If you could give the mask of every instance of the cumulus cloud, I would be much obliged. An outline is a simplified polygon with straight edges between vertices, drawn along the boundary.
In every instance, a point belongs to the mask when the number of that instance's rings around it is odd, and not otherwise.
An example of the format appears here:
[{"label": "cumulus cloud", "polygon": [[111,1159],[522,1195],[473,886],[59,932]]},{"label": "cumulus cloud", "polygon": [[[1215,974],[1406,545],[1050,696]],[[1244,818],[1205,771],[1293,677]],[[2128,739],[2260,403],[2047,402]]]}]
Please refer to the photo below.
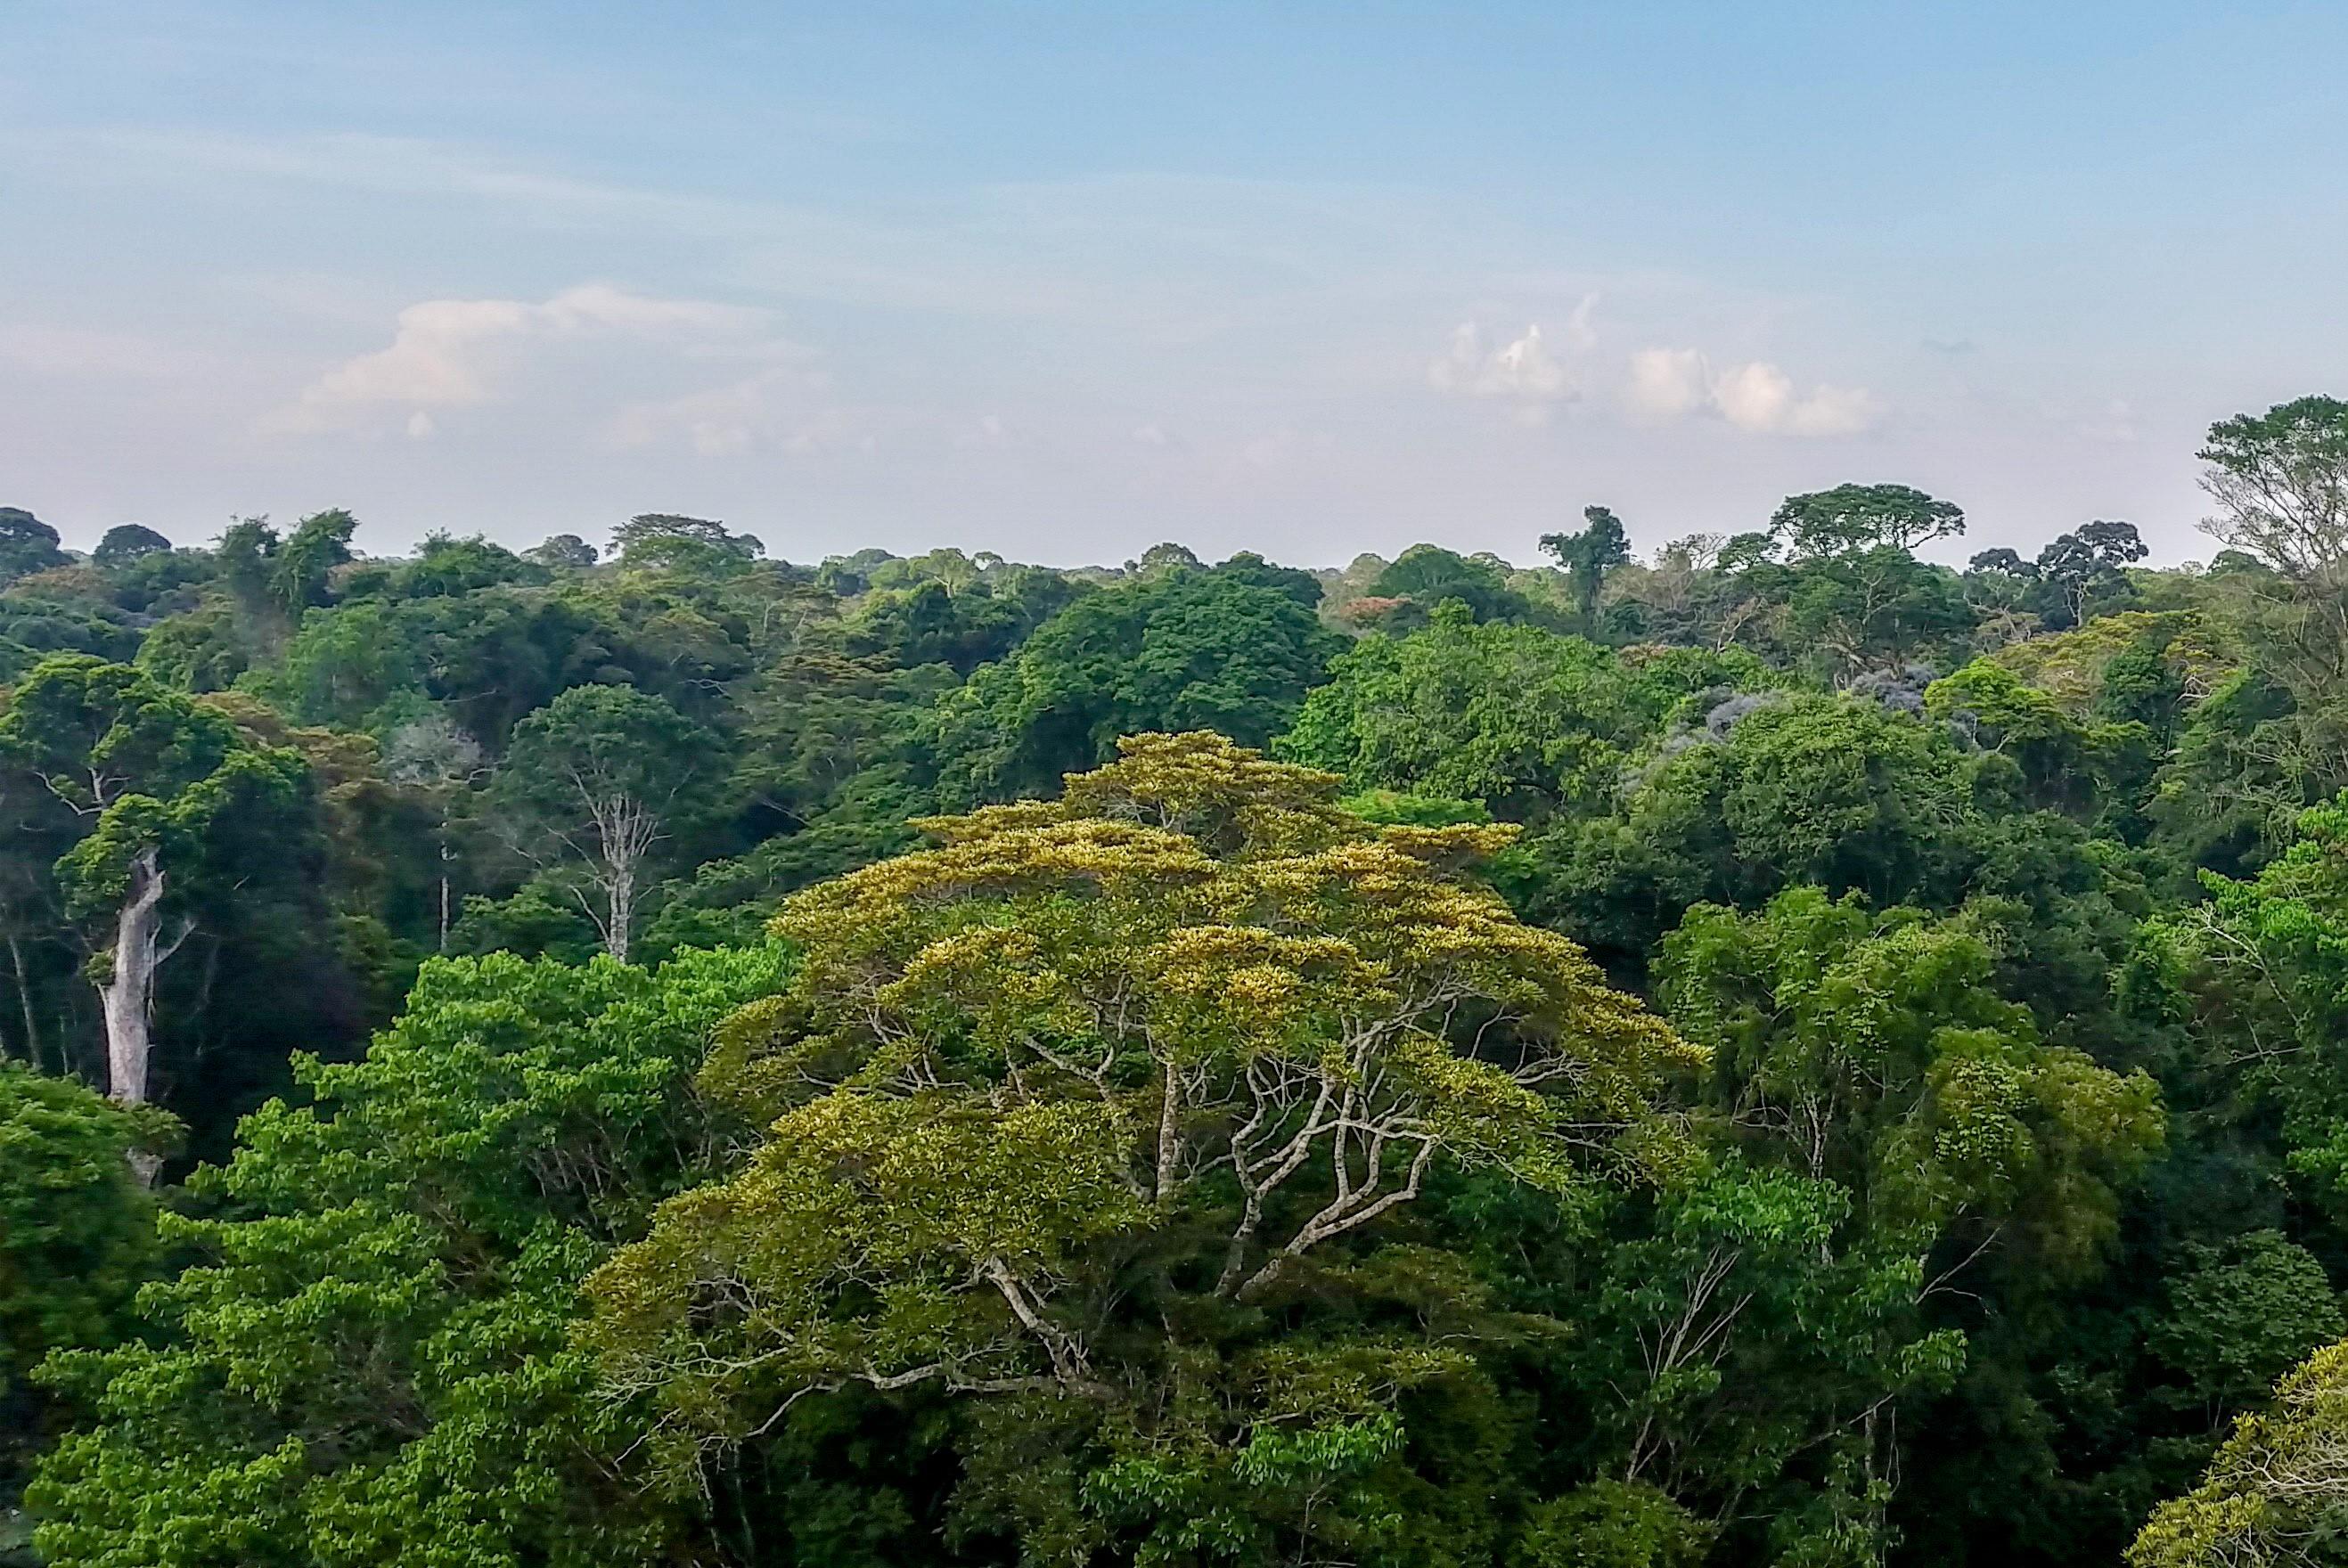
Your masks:
[{"label": "cumulus cloud", "polygon": [[[435,427],[432,412],[514,401],[535,357],[555,345],[603,343],[649,346],[675,360],[773,360],[802,358],[802,352],[778,336],[771,312],[708,302],[646,297],[603,285],[572,287],[541,302],[492,299],[426,301],[401,311],[389,345],[353,358],[332,369],[261,422],[265,431],[292,434],[375,430],[403,423],[412,436],[429,436]],[[766,380],[762,378],[702,395],[724,400]]]},{"label": "cumulus cloud", "polygon": [[1699,351],[1682,348],[1650,348],[1632,354],[1625,399],[1634,415],[1655,419],[1675,418],[1702,412],[1715,415],[1737,428],[1752,432],[1807,436],[1847,435],[1865,430],[1876,422],[1880,409],[1868,391],[1821,384],[1804,395],[1790,377],[1774,363],[1756,361],[1715,369]]},{"label": "cumulus cloud", "polygon": [[1522,335],[1496,347],[1488,347],[1478,324],[1471,320],[1456,328],[1444,353],[1434,360],[1428,369],[1429,386],[1442,395],[1507,401],[1515,405],[1519,417],[1535,424],[1546,418],[1551,405],[1579,397],[1578,379],[1570,362],[1589,353],[1597,341],[1590,321],[1597,297],[1586,296],[1569,318],[1563,334],[1565,355],[1562,359],[1545,339],[1540,323],[1529,324]]},{"label": "cumulus cloud", "polygon": [[1632,356],[1628,398],[1633,412],[1653,417],[1675,417],[1696,410],[1708,400],[1708,371],[1702,355],[1694,350],[1657,348],[1640,351]]}]

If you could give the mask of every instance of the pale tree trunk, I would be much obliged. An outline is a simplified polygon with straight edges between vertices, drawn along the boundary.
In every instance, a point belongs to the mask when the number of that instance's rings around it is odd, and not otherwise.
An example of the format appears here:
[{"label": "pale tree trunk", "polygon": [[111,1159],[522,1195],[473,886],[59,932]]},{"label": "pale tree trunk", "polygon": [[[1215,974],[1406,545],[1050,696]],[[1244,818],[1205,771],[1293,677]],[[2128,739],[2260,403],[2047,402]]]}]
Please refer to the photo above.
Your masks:
[{"label": "pale tree trunk", "polygon": [[12,929],[6,939],[15,975],[21,1012],[26,1030],[28,1061],[36,1071],[42,1070],[45,1063],[18,935]]},{"label": "pale tree trunk", "polygon": [[[131,860],[129,889],[118,916],[109,977],[99,989],[108,1049],[108,1095],[118,1103],[136,1106],[149,1102],[153,993],[157,970],[179,944],[160,942],[160,905],[166,885],[158,850],[153,845],[140,850]],[[160,1156],[134,1152],[130,1161],[141,1178],[150,1184],[160,1165]]]},{"label": "pale tree trunk", "polygon": [[635,887],[635,869],[633,858],[612,862],[607,869],[608,917],[605,945],[607,952],[623,964],[628,961]]},{"label": "pale tree trunk", "polygon": [[602,866],[596,879],[605,896],[606,910],[600,923],[605,951],[623,963],[628,960],[640,865],[660,835],[660,820],[650,808],[625,794],[602,797],[590,803]]}]

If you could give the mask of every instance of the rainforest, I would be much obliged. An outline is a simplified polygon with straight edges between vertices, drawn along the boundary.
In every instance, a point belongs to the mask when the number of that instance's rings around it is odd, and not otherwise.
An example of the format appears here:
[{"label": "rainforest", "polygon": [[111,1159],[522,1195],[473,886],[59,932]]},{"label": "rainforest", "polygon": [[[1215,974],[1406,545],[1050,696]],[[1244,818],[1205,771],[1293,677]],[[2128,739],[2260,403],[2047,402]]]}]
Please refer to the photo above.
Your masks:
[{"label": "rainforest", "polygon": [[1118,566],[1049,567],[957,548],[821,558],[691,515],[597,518],[528,548],[436,533],[401,556],[361,554],[350,512],[239,520],[201,544],[126,524],[78,554],[28,509],[0,518],[0,1563],[56,1568],[597,1568],[633,1565],[1642,1568],[2324,1563],[2348,1543],[2348,404],[2313,395],[2216,422],[2200,450],[2210,559],[2160,565],[2128,522],[2086,518],[2036,550],[1965,551],[1962,505],[1899,483],[1847,483],[1639,555],[1614,511],[1577,500],[1511,561],[1429,542],[1334,568],[1160,545]]}]

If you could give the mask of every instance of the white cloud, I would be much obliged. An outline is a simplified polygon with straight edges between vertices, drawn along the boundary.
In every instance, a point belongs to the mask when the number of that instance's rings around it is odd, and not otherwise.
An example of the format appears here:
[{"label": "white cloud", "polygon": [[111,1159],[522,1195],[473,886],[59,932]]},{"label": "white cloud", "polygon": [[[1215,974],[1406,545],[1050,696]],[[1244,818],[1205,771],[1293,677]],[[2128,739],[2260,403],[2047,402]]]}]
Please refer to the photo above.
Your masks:
[{"label": "white cloud", "polygon": [[1655,417],[1674,417],[1695,410],[1707,400],[1707,370],[1702,355],[1694,350],[1657,348],[1640,351],[1632,356],[1628,399],[1634,413]]},{"label": "white cloud", "polygon": [[452,409],[512,401],[533,354],[551,344],[604,342],[653,345],[681,359],[795,359],[801,352],[776,335],[771,312],[706,302],[646,297],[595,283],[568,289],[541,302],[510,300],[433,300],[401,310],[390,345],[344,362],[304,388],[294,402],[263,417],[264,431],[300,434],[379,428],[405,414],[412,434],[415,417],[433,409]]},{"label": "white cloud", "polygon": [[[1519,419],[1537,424],[1546,420],[1550,405],[1580,396],[1573,368],[1550,349],[1538,323],[1529,326],[1523,335],[1488,352],[1480,328],[1472,320],[1455,329],[1446,351],[1428,366],[1428,384],[1440,395],[1502,400],[1515,405]],[[1588,296],[1569,318],[1565,335],[1570,358],[1586,353],[1595,341],[1589,319],[1596,296]]]},{"label": "white cloud", "polygon": [[1752,432],[1807,436],[1847,435],[1865,430],[1876,422],[1880,408],[1868,391],[1820,384],[1805,397],[1789,376],[1773,362],[1756,361],[1715,370],[1703,354],[1694,349],[1650,348],[1632,355],[1626,399],[1633,414],[1654,419],[1675,418],[1702,411],[1712,413],[1737,428]]},{"label": "white cloud", "polygon": [[1566,335],[1567,345],[1577,354],[1591,353],[1597,345],[1597,335],[1591,321],[1600,297],[1596,292],[1591,292],[1584,295],[1568,319]]}]

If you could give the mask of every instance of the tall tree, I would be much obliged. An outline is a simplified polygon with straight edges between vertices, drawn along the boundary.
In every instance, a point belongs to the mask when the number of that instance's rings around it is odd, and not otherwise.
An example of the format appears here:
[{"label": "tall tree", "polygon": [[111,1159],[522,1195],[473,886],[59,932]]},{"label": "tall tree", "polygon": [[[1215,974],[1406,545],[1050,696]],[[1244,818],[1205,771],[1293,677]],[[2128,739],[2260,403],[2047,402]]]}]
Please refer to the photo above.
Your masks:
[{"label": "tall tree", "polygon": [[495,957],[428,963],[403,1016],[358,1062],[300,1061],[301,1104],[273,1102],[246,1122],[234,1159],[197,1177],[208,1217],[176,1222],[172,1235],[187,1265],[140,1299],[149,1334],[109,1348],[102,1338],[52,1361],[45,1378],[96,1417],[46,1458],[35,1488],[39,1548],[52,1568],[127,1568],[131,1563],[315,1568],[426,1560],[457,1568],[595,1567],[711,1560],[716,1547],[693,1527],[696,1501],[647,1488],[641,1418],[596,1399],[592,1367],[569,1341],[581,1274],[641,1227],[650,1205],[678,1186],[695,1155],[690,1070],[719,1018],[781,983],[785,956],[774,949],[692,956],[653,975],[600,958],[581,968]]},{"label": "tall tree", "polygon": [[7,1553],[6,1528],[36,1441],[51,1433],[60,1413],[40,1392],[30,1376],[47,1352],[70,1348],[103,1349],[120,1342],[130,1327],[130,1299],[160,1256],[154,1232],[154,1201],[129,1169],[129,1156],[160,1153],[173,1130],[167,1116],[113,1105],[77,1082],[41,1076],[19,1064],[0,1062],[0,1556]]},{"label": "tall tree", "polygon": [[1782,503],[1771,519],[1772,533],[1786,541],[1797,556],[1816,558],[1863,551],[1885,546],[1905,551],[1935,538],[1964,533],[1963,512],[1957,506],[1906,486],[1846,484],[1827,491],[1791,496]]},{"label": "tall tree", "polygon": [[2207,532],[2300,582],[2334,586],[2348,563],[2348,402],[2314,395],[2275,405],[2262,415],[2241,415],[2212,425],[2199,456],[2209,466],[2201,482],[2221,510],[2202,525]]},{"label": "tall tree", "polygon": [[1447,600],[1466,603],[1478,620],[1523,619],[1532,608],[1523,595],[1507,586],[1505,563],[1488,556],[1465,557],[1438,546],[1421,542],[1407,548],[1368,586],[1365,600],[1407,600],[1412,611],[1395,629],[1404,631],[1421,622]]},{"label": "tall tree", "polygon": [[1584,508],[1585,528],[1579,533],[1543,535],[1539,543],[1567,572],[1580,618],[1586,630],[1593,622],[1605,575],[1632,560],[1626,531],[1611,508],[1594,506]]},{"label": "tall tree", "polygon": [[27,510],[11,507],[0,507],[0,583],[67,564],[69,558],[61,550],[57,531]]},{"label": "tall tree", "polygon": [[1521,624],[1476,622],[1467,606],[1455,601],[1438,607],[1427,626],[1399,640],[1374,632],[1332,661],[1330,681],[1309,694],[1277,750],[1290,760],[1344,774],[1355,787],[1481,801],[1504,820],[1537,823],[1557,811],[1589,813],[1611,805],[1634,757],[1674,706],[1711,687],[1770,678],[1758,659],[1677,649],[1632,666],[1613,651],[1581,639]]},{"label": "tall tree", "polygon": [[1244,555],[1205,571],[1178,565],[1076,599],[1044,621],[1010,659],[977,670],[965,686],[941,698],[930,718],[940,786],[948,799],[965,803],[1052,792],[1065,773],[1088,768],[1113,755],[1117,736],[1141,732],[1210,728],[1247,744],[1262,744],[1284,729],[1344,641],[1315,616],[1319,583]]},{"label": "tall tree", "polygon": [[2097,519],[2055,539],[2043,549],[2035,564],[2036,576],[2060,589],[2067,615],[2065,625],[2082,624],[2091,597],[2126,585],[2122,569],[2147,557],[2148,549],[2131,523]]},{"label": "tall tree", "polygon": [[0,748],[77,819],[78,839],[57,865],[74,912],[101,917],[110,929],[91,972],[101,999],[108,1050],[108,1092],[119,1102],[135,1105],[148,1101],[157,972],[194,927],[185,915],[166,933],[173,896],[204,863],[207,843],[217,828],[241,834],[269,821],[303,796],[307,773],[296,753],[245,745],[228,719],[159,685],[142,671],[85,654],[45,660],[11,695],[0,723]]},{"label": "tall tree", "polygon": [[719,769],[716,737],[661,698],[628,687],[593,685],[571,688],[516,726],[511,747],[490,788],[517,832],[517,845],[535,856],[541,844],[557,846],[584,875],[596,897],[575,894],[613,958],[627,961],[646,862],[657,845],[699,807]]},{"label": "tall tree", "polygon": [[326,603],[332,572],[353,559],[349,544],[357,522],[350,512],[336,507],[306,517],[273,552],[268,590],[285,617],[297,622],[306,609]]},{"label": "tall tree", "polygon": [[117,525],[107,531],[92,552],[92,560],[100,566],[110,567],[126,564],[149,555],[170,550],[173,547],[167,538],[155,530],[135,523]]},{"label": "tall tree", "polygon": [[[1455,868],[1507,838],[1506,827],[1373,828],[1335,807],[1336,777],[1271,763],[1213,734],[1132,736],[1117,764],[1071,779],[1062,802],[1001,806],[924,825],[945,843],[799,895],[777,922],[803,955],[791,986],[726,1025],[702,1081],[759,1130],[746,1170],[664,1204],[648,1236],[598,1270],[594,1339],[616,1389],[656,1399],[685,1455],[770,1427],[800,1397],[830,1389],[932,1390],[963,1404],[969,1512],[996,1511],[1031,1555],[1171,1561],[1210,1538],[1247,1563],[1308,1559],[1397,1540],[1431,1544],[1451,1515],[1486,1529],[1494,1486],[1478,1467],[1428,1460],[1448,1419],[1478,1419],[1476,1350],[1505,1331],[1447,1286],[1465,1262],[1406,1238],[1435,1183],[1481,1171],[1498,1189],[1566,1195],[1637,1171],[1664,1172],[1690,1153],[1654,1103],[1665,1080],[1700,1059],[1556,934],[1521,926]],[[1381,1495],[1424,1497],[1424,1520],[1398,1521]],[[1415,1319],[1377,1303],[1422,1299]]]}]

